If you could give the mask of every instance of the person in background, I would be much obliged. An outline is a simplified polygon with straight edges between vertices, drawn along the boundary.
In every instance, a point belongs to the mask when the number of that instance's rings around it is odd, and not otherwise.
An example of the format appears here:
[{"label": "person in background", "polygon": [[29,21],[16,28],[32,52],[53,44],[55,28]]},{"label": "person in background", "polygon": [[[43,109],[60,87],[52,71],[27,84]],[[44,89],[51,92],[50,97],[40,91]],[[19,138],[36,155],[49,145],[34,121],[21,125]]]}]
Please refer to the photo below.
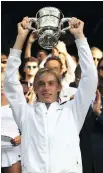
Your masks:
[{"label": "person in background", "polygon": [[97,68],[98,74],[98,88],[101,94],[102,97],[103,95],[103,57],[99,60]]},{"label": "person in background", "polygon": [[92,47],[91,49],[92,55],[96,66],[97,68],[98,62],[103,56],[103,53],[100,49],[96,47]]},{"label": "person in background", "polygon": [[26,100],[24,96],[22,87],[17,77],[17,72],[19,67],[21,63],[21,59],[20,57],[24,43],[29,32],[27,28],[30,24],[30,18],[26,17],[18,24],[18,33],[13,49],[10,50],[10,56],[9,54],[7,69],[5,75],[5,90],[6,96],[9,101],[11,108],[12,108],[14,117],[22,132],[22,173],[36,172],[49,173],[49,172],[54,173],[66,172],[71,173],[82,173],[82,169],[81,156],[79,145],[79,133],[83,125],[89,106],[94,95],[96,91],[98,81],[96,68],[94,64],[90,49],[86,39],[83,32],[84,24],[82,21],[76,18],[72,18],[69,22],[69,29],[70,33],[74,36],[80,60],[80,64],[82,71],[82,77],[77,91],[75,97],[72,101],[68,101],[62,104],[58,102],[59,93],[61,90],[61,85],[59,76],[53,70],[49,69],[40,69],[37,73],[34,80],[34,89],[37,96],[37,101],[32,105],[27,104]]},{"label": "person in background", "polygon": [[75,70],[75,81],[70,83],[69,87],[70,86],[71,87],[78,88],[79,83],[81,78],[81,68],[79,64],[78,64]]},{"label": "person in background", "polygon": [[62,79],[63,74],[62,76],[63,72],[62,68],[63,70],[63,65],[60,58],[56,57],[50,57],[52,58],[49,57],[45,63],[44,66],[45,67],[49,69],[51,69],[55,71],[61,80],[62,88],[60,92],[60,96],[59,94],[60,100],[59,100],[61,103],[66,101],[69,100],[70,100],[71,96],[75,94],[77,90],[76,88],[69,87],[69,84],[67,85],[66,86],[63,80],[62,81],[63,77]]},{"label": "person in background", "polygon": [[[99,80],[98,81],[98,85],[96,95],[96,97],[92,104],[91,104],[87,114],[82,128],[80,132],[80,146],[82,159],[83,167],[83,173],[102,173],[103,167],[102,161],[103,149],[103,67],[102,69],[103,63],[103,59],[102,57],[98,63],[97,69],[98,71],[98,76]],[[76,81],[78,82],[72,83],[69,85],[74,87],[78,88],[79,84],[81,77],[81,70],[80,65],[78,65],[75,71]],[[74,97],[75,96],[72,96],[72,100]],[[78,77],[78,81],[77,79]]]},{"label": "person in background", "polygon": [[[70,55],[67,51],[65,43],[61,41],[59,41],[56,47],[57,51],[58,49],[59,56],[62,62],[64,67],[65,67],[64,70],[65,68],[65,73],[63,73],[62,84],[66,86],[67,86],[71,83],[69,82],[73,82],[75,79],[75,77],[74,72],[76,67],[76,63],[75,63]],[[64,62],[65,59],[65,64]]]},{"label": "person in background", "polygon": [[92,143],[92,148],[93,158],[92,173],[102,173],[103,171],[103,162],[102,158],[103,154],[103,57],[99,60],[97,68],[98,72],[98,89],[100,93],[100,105],[101,111],[97,114],[100,116],[96,118],[94,127],[92,133],[91,137]]},{"label": "person in background", "polygon": [[103,119],[101,122],[103,112],[102,113],[101,106],[101,95],[98,89],[96,93],[96,98],[93,103],[93,106],[90,105],[90,107],[86,116],[86,118],[83,126],[80,132],[80,146],[82,159],[83,169],[83,173],[102,173],[103,167],[102,160],[101,156],[103,155],[103,137],[102,132],[103,134],[102,127],[101,123],[102,121],[103,123]]},{"label": "person in background", "polygon": [[20,132],[16,123],[13,117],[12,109],[11,108],[8,102],[4,92],[4,72],[2,72],[1,75],[1,106],[0,110],[1,114],[1,135],[6,136],[9,138],[10,136],[10,141],[7,142],[1,138],[1,169],[2,173],[21,173],[21,145],[20,147],[21,141],[21,137]]},{"label": "person in background", "polygon": [[103,58],[101,58],[98,62],[97,68],[98,74],[98,81],[96,101],[94,101],[91,113],[89,109],[88,113],[89,112],[86,117],[86,119],[80,134],[80,144],[82,157],[83,167],[83,173],[102,173],[103,171],[103,164],[102,160],[103,152]]},{"label": "person in background", "polygon": [[33,32],[31,32],[27,41],[25,52],[24,58],[32,57],[31,52],[32,47],[33,43],[37,40],[37,35]]},{"label": "person in background", "polygon": [[[33,43],[37,40],[37,34],[32,32],[29,37],[27,43],[25,51],[25,58],[33,56],[31,54],[31,52],[32,47]],[[44,64],[46,60],[47,56],[47,52],[44,50],[39,50],[37,53],[36,58],[38,59],[39,63],[39,68],[43,68],[44,66]]]},{"label": "person in background", "polygon": [[44,50],[40,50],[37,52],[37,56],[36,56],[39,61],[39,68],[43,68],[44,66],[44,64],[47,58],[47,52]]},{"label": "person in background", "polygon": [[32,103],[35,99],[35,94],[33,90],[33,84],[35,76],[39,68],[39,63],[38,59],[37,59],[33,57],[28,57],[30,58],[25,58],[24,61],[24,69],[23,67],[24,75],[24,79],[21,79],[20,81],[22,85],[24,93],[28,103]]}]

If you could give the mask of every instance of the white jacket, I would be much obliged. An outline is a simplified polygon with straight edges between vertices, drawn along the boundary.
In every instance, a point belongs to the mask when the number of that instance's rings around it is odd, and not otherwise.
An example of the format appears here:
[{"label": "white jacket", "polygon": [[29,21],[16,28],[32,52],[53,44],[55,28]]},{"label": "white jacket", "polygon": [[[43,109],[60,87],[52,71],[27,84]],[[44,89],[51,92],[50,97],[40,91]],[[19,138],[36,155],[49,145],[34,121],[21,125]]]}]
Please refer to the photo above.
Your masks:
[{"label": "white jacket", "polygon": [[75,94],[77,90],[77,88],[72,87],[68,86],[64,87],[63,85],[59,96],[60,98],[60,103],[62,103],[66,101],[70,100],[71,96],[75,95]]},{"label": "white jacket", "polygon": [[23,173],[82,173],[81,155],[79,145],[79,133],[83,125],[87,112],[97,88],[97,73],[96,68],[94,64],[90,49],[87,42],[86,38],[82,40],[76,40],[76,43],[80,59],[80,63],[82,71],[82,78],[80,82],[79,87],[76,93],[74,100],[61,104],[57,102],[53,102],[47,110],[45,103],[36,102],[34,105],[29,105],[27,104],[24,96],[22,87],[18,79],[18,69],[21,63],[20,57],[21,51],[19,50],[11,49],[10,54],[8,60],[7,69],[5,75],[5,90],[6,96],[12,108],[14,117],[22,133],[22,157]]}]

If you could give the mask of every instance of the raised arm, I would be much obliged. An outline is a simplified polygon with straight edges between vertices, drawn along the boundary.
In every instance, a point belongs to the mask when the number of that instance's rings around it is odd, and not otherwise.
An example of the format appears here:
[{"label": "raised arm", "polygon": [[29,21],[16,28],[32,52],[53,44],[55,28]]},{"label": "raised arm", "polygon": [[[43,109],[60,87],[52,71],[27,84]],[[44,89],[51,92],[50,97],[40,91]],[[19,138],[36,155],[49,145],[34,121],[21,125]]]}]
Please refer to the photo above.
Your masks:
[{"label": "raised arm", "polygon": [[37,39],[37,35],[32,32],[30,35],[28,40],[27,43],[25,51],[25,56],[24,57],[26,58],[31,57],[31,51],[32,45],[35,41]]},{"label": "raised arm", "polygon": [[82,76],[80,81],[79,86],[73,101],[72,100],[73,104],[72,105],[73,115],[77,126],[78,132],[79,133],[82,127],[87,113],[93,98],[94,98],[95,93],[97,88],[97,84],[98,80],[96,67],[95,67],[93,59],[89,46],[85,37],[83,33],[84,23],[81,21],[75,18],[71,18],[73,19],[69,22],[70,28],[70,32],[74,35],[76,44],[78,51],[78,55],[80,59],[80,64],[82,72]]},{"label": "raised arm", "polygon": [[76,63],[75,63],[70,55],[67,51],[65,43],[61,41],[59,41],[58,45],[56,47],[58,50],[58,52],[64,54],[67,64],[67,75],[65,76],[66,80],[67,82],[68,80],[68,86],[69,84],[69,83],[74,81],[75,77],[75,76],[74,72],[76,67]]},{"label": "raised arm", "polygon": [[18,124],[19,128],[21,128],[21,124],[24,119],[25,109],[26,101],[25,97],[23,93],[23,89],[18,79],[18,70],[21,63],[21,59],[20,58],[23,46],[26,38],[29,31],[29,30],[25,28],[29,25],[29,21],[28,17],[26,17],[21,21],[23,22],[18,23],[18,34],[15,43],[12,50],[11,48],[8,60],[7,67],[5,74],[5,85],[4,83],[5,92],[7,99],[8,100],[11,107],[13,111],[13,115],[15,119],[17,124]]}]

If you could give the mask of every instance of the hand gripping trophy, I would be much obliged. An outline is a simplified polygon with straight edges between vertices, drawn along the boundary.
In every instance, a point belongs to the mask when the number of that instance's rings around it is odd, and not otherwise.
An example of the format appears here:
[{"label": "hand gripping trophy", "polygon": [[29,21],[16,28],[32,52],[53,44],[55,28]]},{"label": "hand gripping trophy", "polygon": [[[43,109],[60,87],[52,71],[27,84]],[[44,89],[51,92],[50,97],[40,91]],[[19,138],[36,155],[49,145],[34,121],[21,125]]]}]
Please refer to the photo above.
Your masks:
[{"label": "hand gripping trophy", "polygon": [[64,18],[64,16],[62,12],[58,9],[54,7],[45,7],[41,9],[36,13],[36,18],[29,17],[31,18],[29,19],[33,22],[31,23],[35,23],[35,28],[31,26],[27,28],[34,31],[33,32],[37,33],[38,39],[38,41],[39,45],[45,49],[51,49],[57,45],[58,44],[58,40],[61,34],[66,32],[65,31],[69,28],[68,27],[64,28],[63,27],[64,22],[68,21],[72,18]]}]

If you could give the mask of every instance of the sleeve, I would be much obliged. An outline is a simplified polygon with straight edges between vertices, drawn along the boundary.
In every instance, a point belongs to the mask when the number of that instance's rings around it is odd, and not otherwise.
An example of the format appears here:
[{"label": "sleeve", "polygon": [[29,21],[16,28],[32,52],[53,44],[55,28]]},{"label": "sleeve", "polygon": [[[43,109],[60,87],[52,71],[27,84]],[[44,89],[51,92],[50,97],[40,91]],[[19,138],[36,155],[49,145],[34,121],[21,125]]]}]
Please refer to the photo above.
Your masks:
[{"label": "sleeve", "polygon": [[77,39],[76,42],[75,40],[78,51],[78,53],[80,60],[80,64],[82,72],[82,74],[78,89],[75,95],[75,97],[72,103],[72,108],[73,114],[76,124],[78,132],[79,133],[82,127],[87,113],[93,98],[94,98],[95,93],[97,88],[98,79],[97,75],[97,71],[95,66],[91,52],[86,38],[82,39],[83,40]]},{"label": "sleeve", "polygon": [[7,68],[5,73],[4,88],[5,94],[8,101],[12,109],[14,118],[19,128],[21,129],[21,126],[24,119],[25,111],[25,105],[27,104],[26,101],[25,97],[23,93],[23,89],[19,81],[18,77],[18,73],[19,67],[21,63],[20,57],[21,55],[21,50],[14,49],[10,49],[10,53],[8,59]]}]

